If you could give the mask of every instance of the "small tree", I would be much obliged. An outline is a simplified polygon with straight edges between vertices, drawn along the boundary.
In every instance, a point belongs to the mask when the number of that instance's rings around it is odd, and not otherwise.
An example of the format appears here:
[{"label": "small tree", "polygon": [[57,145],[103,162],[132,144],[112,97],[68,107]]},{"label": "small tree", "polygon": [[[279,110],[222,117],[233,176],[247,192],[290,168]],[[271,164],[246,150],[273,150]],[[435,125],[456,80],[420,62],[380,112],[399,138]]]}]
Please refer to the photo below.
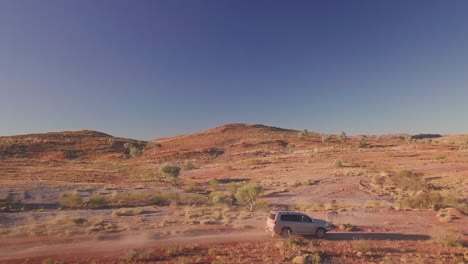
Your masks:
[{"label": "small tree", "polygon": [[115,139],[113,138],[108,138],[108,143],[110,147],[113,147],[115,143]]},{"label": "small tree", "polygon": [[305,129],[303,130],[299,132],[298,131],[297,138],[300,139],[306,139],[304,138],[308,137],[308,131],[309,130]]},{"label": "small tree", "polygon": [[181,168],[177,166],[169,164],[170,163],[165,163],[160,169],[160,170],[173,185],[177,185],[179,173],[180,173]]},{"label": "small tree", "polygon": [[332,138],[332,136],[328,134],[321,134],[321,139],[323,143],[327,143],[327,146],[329,142],[330,142]]},{"label": "small tree", "polygon": [[251,183],[241,186],[237,191],[235,197],[240,204],[244,204],[248,206],[249,210],[251,211],[255,210],[256,206],[256,200],[262,189],[261,185],[257,183]]},{"label": "small tree", "polygon": [[362,136],[358,144],[359,149],[360,148],[364,148],[367,147],[367,138],[366,136]]},{"label": "small tree", "polygon": [[346,133],[343,131],[342,130],[338,136],[337,134],[337,137],[341,143],[344,143],[346,141],[347,137]]},{"label": "small tree", "polygon": [[410,135],[409,135],[405,137],[405,140],[408,145],[412,143],[413,141],[413,137]]}]

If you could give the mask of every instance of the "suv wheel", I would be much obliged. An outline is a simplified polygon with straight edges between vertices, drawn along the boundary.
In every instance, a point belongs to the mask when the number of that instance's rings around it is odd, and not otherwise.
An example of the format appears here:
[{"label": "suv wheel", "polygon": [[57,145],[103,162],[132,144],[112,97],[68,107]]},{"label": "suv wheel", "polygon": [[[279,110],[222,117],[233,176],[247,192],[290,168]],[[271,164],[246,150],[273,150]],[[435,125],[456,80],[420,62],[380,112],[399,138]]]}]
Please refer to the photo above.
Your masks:
[{"label": "suv wheel", "polygon": [[291,229],[289,228],[284,228],[281,230],[281,234],[280,235],[284,238],[289,238],[291,235]]},{"label": "suv wheel", "polygon": [[327,231],[323,228],[318,228],[316,231],[315,236],[318,238],[323,238],[325,236],[326,232]]}]

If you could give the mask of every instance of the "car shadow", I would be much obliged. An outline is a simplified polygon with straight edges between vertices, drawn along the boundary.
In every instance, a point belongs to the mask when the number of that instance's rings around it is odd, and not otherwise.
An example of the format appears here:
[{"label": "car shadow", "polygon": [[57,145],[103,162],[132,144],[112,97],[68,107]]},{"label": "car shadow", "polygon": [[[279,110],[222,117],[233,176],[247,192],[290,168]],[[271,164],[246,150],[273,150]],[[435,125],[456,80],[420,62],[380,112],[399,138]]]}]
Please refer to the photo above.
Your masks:
[{"label": "car shadow", "polygon": [[361,239],[366,240],[429,240],[432,238],[427,235],[413,234],[391,233],[377,233],[371,232],[373,233],[363,232],[331,232],[327,233],[325,239],[328,240],[340,241],[359,240]]}]

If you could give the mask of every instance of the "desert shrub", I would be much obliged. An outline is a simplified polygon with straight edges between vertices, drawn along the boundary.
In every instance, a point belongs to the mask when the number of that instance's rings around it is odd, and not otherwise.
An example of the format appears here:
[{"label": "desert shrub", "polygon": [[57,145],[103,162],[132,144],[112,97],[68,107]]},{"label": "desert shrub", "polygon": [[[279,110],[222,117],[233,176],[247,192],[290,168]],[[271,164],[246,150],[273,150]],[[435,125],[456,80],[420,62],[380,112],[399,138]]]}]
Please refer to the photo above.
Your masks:
[{"label": "desert shrub", "polygon": [[340,159],[336,159],[335,161],[334,159],[333,165],[335,168],[339,168],[343,167],[343,161]]},{"label": "desert shrub", "polygon": [[141,150],[139,148],[135,147],[131,147],[130,150],[130,154],[132,158],[133,156],[133,158],[141,156]]},{"label": "desert shrub", "polygon": [[326,134],[321,134],[321,140],[323,143],[327,143],[327,144],[331,141],[332,137],[332,135]]},{"label": "desert shrub", "polygon": [[381,204],[380,201],[376,200],[374,200],[366,202],[365,207],[368,208],[378,209],[381,208]]},{"label": "desert shrub", "polygon": [[409,135],[405,137],[405,141],[407,144],[411,144],[413,141],[413,137],[410,135]]},{"label": "desert shrub", "polygon": [[289,153],[293,153],[295,149],[296,146],[294,144],[290,143],[288,143],[286,147],[286,149],[287,149]]},{"label": "desert shrub", "polygon": [[365,253],[373,251],[372,250],[372,249],[369,242],[359,237],[355,237],[357,238],[354,238],[352,242],[351,241],[352,246],[357,252],[361,252]]},{"label": "desert shrub", "polygon": [[108,206],[109,201],[106,196],[101,195],[97,194],[93,194],[90,198],[86,206],[91,209],[95,209],[104,208]]},{"label": "desert shrub", "polygon": [[113,138],[108,138],[108,143],[110,147],[113,147],[115,144],[115,139]]},{"label": "desert shrub", "polygon": [[288,247],[300,246],[305,246],[306,244],[306,240],[302,237],[289,237],[284,241]]},{"label": "desert shrub", "polygon": [[88,221],[86,218],[77,217],[63,216],[65,217],[58,218],[54,220],[54,224],[57,225],[59,225],[63,227],[80,226],[84,226],[87,225]]},{"label": "desert shrub", "polygon": [[237,191],[239,186],[238,185],[236,182],[229,182],[229,183],[225,185],[226,190],[230,192],[231,192],[234,196]]},{"label": "desert shrub", "polygon": [[187,170],[191,170],[196,169],[196,167],[191,161],[187,160],[184,163],[184,169]]},{"label": "desert shrub", "polygon": [[147,262],[151,260],[152,254],[150,251],[146,250],[141,251],[137,250],[131,250],[126,254],[124,260],[123,258],[123,262],[127,263],[130,262]]},{"label": "desert shrub", "polygon": [[439,221],[439,222],[444,223],[450,223],[453,219],[454,217],[450,214],[446,212],[439,212],[436,216]]},{"label": "desert shrub", "polygon": [[410,171],[405,170],[401,170],[390,174],[388,178],[390,185],[392,185],[398,188],[400,188],[407,191],[410,190],[412,191],[423,190],[426,188],[426,184],[425,184],[420,180],[419,176],[414,173]]},{"label": "desert shrub", "polygon": [[157,205],[161,206],[169,204],[169,198],[167,196],[160,193],[157,193],[152,197],[151,202],[153,205]]},{"label": "desert shrub", "polygon": [[184,193],[178,194],[180,193],[171,193],[173,194],[168,194],[168,198],[171,204],[172,205],[183,206],[187,205],[191,206],[195,206],[210,205],[210,201],[209,201],[208,197],[207,197],[203,195],[190,193]]},{"label": "desert shrub", "polygon": [[397,204],[400,208],[423,209],[436,209],[440,208],[443,200],[442,196],[437,192],[433,192],[421,191],[416,194],[416,195],[398,200]]},{"label": "desert shrub", "polygon": [[125,259],[127,261],[132,261],[136,260],[136,259],[138,256],[138,252],[137,252],[133,250],[132,251],[127,253]]},{"label": "desert shrub", "polygon": [[331,210],[336,210],[338,209],[338,205],[336,201],[337,200],[333,200],[324,204],[324,209],[328,211]]},{"label": "desert shrub", "polygon": [[195,193],[200,192],[204,192],[204,188],[200,187],[196,181],[189,179],[186,183],[186,184],[183,188],[185,192],[190,192]]},{"label": "desert shrub", "polygon": [[342,143],[344,143],[346,141],[347,137],[346,133],[343,131],[341,131],[340,134],[337,135],[338,140]]},{"label": "desert shrub", "polygon": [[160,169],[161,172],[165,175],[169,182],[170,182],[175,185],[178,183],[178,178],[181,168],[178,166],[172,165],[168,163],[165,163]]},{"label": "desert shrub", "polygon": [[78,194],[70,194],[72,195],[65,196],[62,198],[61,203],[61,207],[64,208],[74,209],[79,208],[83,205],[83,201],[82,197]]},{"label": "desert shrub", "polygon": [[441,207],[446,208],[454,208],[464,214],[468,214],[468,204],[464,198],[456,192],[452,192],[445,196],[444,196],[442,201],[441,203]]},{"label": "desert shrub", "polygon": [[400,199],[397,201],[396,205],[401,208],[422,209],[428,209],[437,210],[443,208],[454,208],[459,211],[465,214],[468,212],[468,205],[462,197],[458,197],[456,193],[452,193],[447,196],[442,196],[439,192],[435,191],[418,191],[415,195],[408,197]]},{"label": "desert shrub", "polygon": [[111,201],[119,206],[136,206],[157,205],[166,205],[170,202],[167,196],[160,193],[153,194],[149,193],[145,193],[135,192],[136,193],[120,194],[116,194],[112,196]]},{"label": "desert shrub", "polygon": [[216,179],[213,179],[209,181],[209,185],[213,188],[217,188],[219,185],[219,180],[215,178]]},{"label": "desert shrub", "polygon": [[54,264],[55,262],[53,259],[49,258],[43,260],[42,259],[41,264]]},{"label": "desert shrub", "polygon": [[245,162],[248,165],[258,165],[263,164],[266,162],[259,159],[253,158],[248,158],[250,159],[246,159]]},{"label": "desert shrub", "polygon": [[310,258],[309,259],[311,264],[320,264],[322,263],[321,254],[320,252],[316,252],[309,255]]},{"label": "desert shrub", "polygon": [[348,224],[341,224],[337,227],[342,231],[357,231],[358,229],[357,227],[351,224],[347,223]]},{"label": "desert shrub", "polygon": [[306,139],[304,138],[308,137],[309,133],[308,135],[308,131],[309,130],[305,129],[303,130],[299,132],[298,131],[297,138],[300,139]]},{"label": "desert shrub", "polygon": [[228,202],[228,196],[220,192],[211,192],[209,196],[213,204],[217,204],[226,203]]},{"label": "desert shrub", "polygon": [[131,216],[140,215],[144,213],[145,212],[143,209],[139,208],[140,209],[120,209],[112,212],[112,216],[116,217],[123,216]]},{"label": "desert shrub", "polygon": [[308,186],[313,185],[317,183],[317,180],[313,179],[308,179],[307,181],[307,185],[310,185]]},{"label": "desert shrub", "polygon": [[180,171],[180,167],[166,163],[160,169],[163,174],[170,176],[175,177],[179,176]]},{"label": "desert shrub", "polygon": [[116,204],[120,206],[138,206],[150,204],[152,200],[152,195],[148,193],[128,193],[126,194],[116,194],[112,196],[111,201]]},{"label": "desert shrub", "polygon": [[357,146],[359,147],[357,148],[366,148],[368,145],[367,141],[367,137],[365,136],[363,136],[359,139],[361,140],[359,141]]},{"label": "desert shrub", "polygon": [[256,206],[256,200],[262,189],[261,185],[256,183],[249,183],[244,185],[239,188],[238,189],[235,196],[238,202],[241,204],[247,205],[250,211],[251,211],[255,210]]},{"label": "desert shrub", "polygon": [[300,181],[296,181],[292,183],[289,185],[292,187],[298,187],[303,185],[304,184]]},{"label": "desert shrub", "polygon": [[435,243],[445,246],[454,247],[459,247],[462,245],[461,241],[460,234],[455,228],[451,228],[445,227],[438,226],[434,227],[431,233],[431,240]]},{"label": "desert shrub", "polygon": [[159,172],[150,171],[148,170],[143,170],[145,171],[140,171],[140,175],[143,181],[151,181],[149,182],[156,181],[161,181],[161,175],[160,177]]},{"label": "desert shrub", "polygon": [[151,141],[147,143],[146,147],[149,148],[161,148],[162,146],[160,143],[152,142]]}]

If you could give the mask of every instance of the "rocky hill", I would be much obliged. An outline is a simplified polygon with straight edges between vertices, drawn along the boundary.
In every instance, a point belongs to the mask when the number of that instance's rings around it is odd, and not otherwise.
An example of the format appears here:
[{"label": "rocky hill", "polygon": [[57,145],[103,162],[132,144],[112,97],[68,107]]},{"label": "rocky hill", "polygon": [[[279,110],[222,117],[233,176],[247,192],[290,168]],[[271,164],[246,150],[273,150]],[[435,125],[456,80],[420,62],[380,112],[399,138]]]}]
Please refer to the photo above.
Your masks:
[{"label": "rocky hill", "polygon": [[28,158],[51,159],[61,160],[66,159],[72,160],[75,159],[91,159],[99,156],[113,154],[128,154],[131,146],[142,148],[148,143],[130,139],[118,138],[99,132],[87,130],[77,131],[53,132],[49,133],[21,135],[8,137],[0,137],[0,158],[6,158],[10,157],[19,158]]}]

